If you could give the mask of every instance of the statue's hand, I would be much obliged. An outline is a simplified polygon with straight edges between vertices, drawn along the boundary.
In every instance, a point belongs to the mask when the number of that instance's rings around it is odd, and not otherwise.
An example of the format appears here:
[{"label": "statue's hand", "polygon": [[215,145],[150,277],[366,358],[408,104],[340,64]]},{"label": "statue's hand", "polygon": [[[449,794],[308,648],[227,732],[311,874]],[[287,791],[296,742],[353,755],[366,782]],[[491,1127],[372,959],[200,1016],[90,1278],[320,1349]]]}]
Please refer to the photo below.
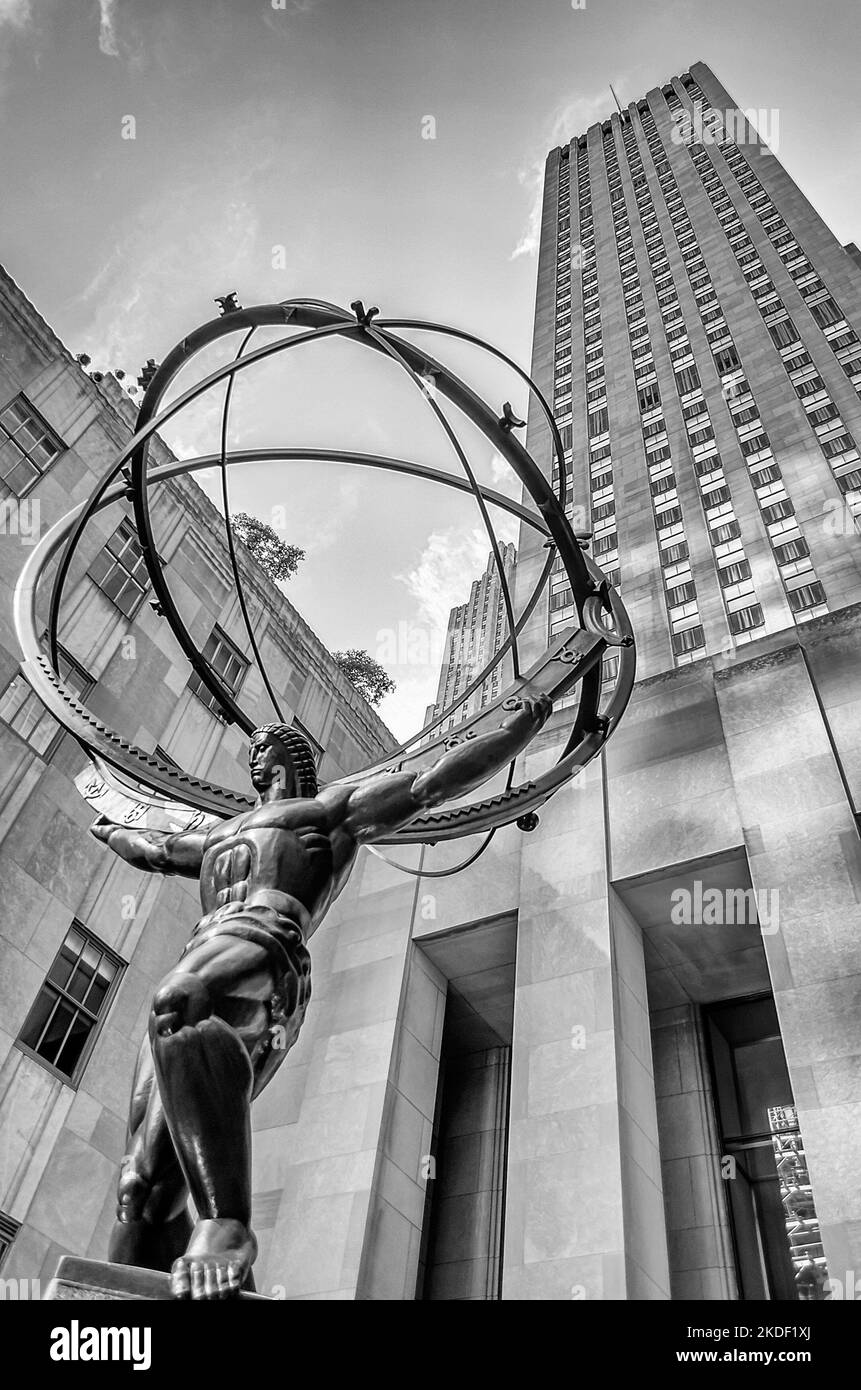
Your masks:
[{"label": "statue's hand", "polygon": [[101,814],[89,828],[92,835],[102,841],[107,842],[109,836],[112,831],[118,828],[117,824],[111,821],[106,817]]},{"label": "statue's hand", "polygon": [[505,721],[509,727],[513,724],[531,726],[532,734],[537,733],[544,724],[552,711],[552,702],[547,694],[541,692],[533,694],[524,694],[516,698],[515,707],[515,713],[510,719]]}]

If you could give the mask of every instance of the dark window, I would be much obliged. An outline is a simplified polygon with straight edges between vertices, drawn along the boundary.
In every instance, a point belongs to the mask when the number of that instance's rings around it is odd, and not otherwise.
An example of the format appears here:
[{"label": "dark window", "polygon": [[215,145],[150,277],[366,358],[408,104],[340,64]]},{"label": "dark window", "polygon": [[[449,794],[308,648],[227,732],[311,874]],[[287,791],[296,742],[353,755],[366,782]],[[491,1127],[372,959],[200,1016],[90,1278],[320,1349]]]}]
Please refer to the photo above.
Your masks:
[{"label": "dark window", "polygon": [[20,1228],[20,1223],[5,1213],[0,1211],[0,1269],[8,1253]]},{"label": "dark window", "polygon": [[716,354],[714,358],[716,367],[719,374],[722,375],[739,368],[740,364],[737,354],[734,347],[728,347],[720,349]]},{"label": "dark window", "polygon": [[854,469],[842,475],[837,481],[842,493],[861,490],[861,469]]},{"label": "dark window", "polygon": [[676,655],[681,655],[703,647],[705,643],[703,628],[700,624],[682,632],[673,634],[672,639],[673,649]]},{"label": "dark window", "polygon": [[772,463],[763,468],[759,468],[751,474],[752,480],[756,487],[760,487],[779,480],[782,476],[779,468],[776,463]]},{"label": "dark window", "polygon": [[92,562],[89,573],[96,584],[127,618],[131,618],[138,610],[146,593],[148,582],[142,551],[135,530],[130,521],[124,519]]},{"label": "dark window", "polygon": [[683,583],[667,590],[667,601],[670,606],[677,606],[693,600],[696,596],[696,590],[693,581],[687,581]]},{"label": "dark window", "polygon": [[722,462],[720,454],[716,452],[707,456],[694,459],[694,467],[696,474],[700,477],[713,472],[722,466]]},{"label": "dark window", "polygon": [[661,404],[661,399],[657,384],[652,384],[642,388],[638,392],[639,405],[641,413],[657,407]]},{"label": "dark window", "polygon": [[733,520],[713,528],[712,535],[715,544],[724,543],[732,539],[737,539],[740,535],[740,526],[737,520]]},{"label": "dark window", "polygon": [[825,327],[838,322],[844,317],[836,303],[831,298],[826,298],[809,308],[815,320],[820,327]]},{"label": "dark window", "polygon": [[767,524],[773,523],[779,520],[784,519],[794,514],[794,507],[789,499],[785,499],[763,507],[762,514]]},{"label": "dark window", "polygon": [[0,413],[0,477],[15,496],[22,497],[66,447],[24,396],[19,394]]},{"label": "dark window", "polygon": [[618,541],[617,532],[612,532],[594,539],[593,550],[596,555],[604,554],[616,548]]},{"label": "dark window", "polygon": [[823,604],[825,600],[825,593],[822,584],[817,581],[789,592],[788,597],[793,612],[799,612]]},{"label": "dark window", "polygon": [[768,327],[773,340],[778,347],[785,347],[798,340],[799,335],[793,321],[788,318]]},{"label": "dark window", "polygon": [[834,457],[847,451],[854,447],[854,440],[849,433],[834,437],[828,440],[819,441],[824,454],[828,457]]},{"label": "dark window", "polygon": [[709,423],[701,428],[689,432],[689,439],[692,444],[697,445],[706,443],[715,438],[713,426]]},{"label": "dark window", "polygon": [[75,1082],[79,1078],[106,1015],[124,967],[121,959],[76,921],[66,935],[18,1038],[19,1045],[64,1078]]},{"label": "dark window", "polygon": [[574,603],[573,591],[569,586],[555,593],[551,596],[551,611],[555,611],[570,605]]},{"label": "dark window", "polygon": [[719,570],[719,579],[722,586],[727,587],[751,577],[751,568],[748,560],[744,559],[733,563]]},{"label": "dark window", "polygon": [[671,472],[662,477],[650,480],[650,489],[653,495],[659,495],[670,490],[676,486],[676,479],[674,474]]},{"label": "dark window", "polygon": [[595,437],[608,430],[608,413],[606,407],[604,407],[595,412],[589,414],[589,431],[590,437]]},{"label": "dark window", "polygon": [[749,456],[767,448],[769,444],[768,438],[764,433],[760,433],[744,440],[740,440],[740,447],[744,456]]},{"label": "dark window", "polygon": [[728,614],[730,631],[735,635],[751,630],[762,625],[764,621],[762,607],[758,604],[753,604],[749,606]]},{"label": "dark window", "polygon": [[688,558],[689,554],[689,548],[687,542],[682,541],[665,548],[661,551],[662,562],[665,566]]},{"label": "dark window", "polygon": [[[204,658],[226,686],[232,695],[236,695],[240,687],[249,663],[220,628],[216,626],[208,639],[203,652]],[[218,701],[203,684],[196,672],[192,672],[188,682],[188,688],[214,713],[220,716],[220,707]]]},{"label": "dark window", "polygon": [[775,546],[775,555],[779,564],[784,565],[796,560],[808,556],[809,552],[808,544],[802,536]]},{"label": "dark window", "polygon": [[814,394],[821,390],[825,390],[825,384],[821,377],[817,375],[807,381],[798,383],[795,386],[796,393],[799,397],[803,397]]}]

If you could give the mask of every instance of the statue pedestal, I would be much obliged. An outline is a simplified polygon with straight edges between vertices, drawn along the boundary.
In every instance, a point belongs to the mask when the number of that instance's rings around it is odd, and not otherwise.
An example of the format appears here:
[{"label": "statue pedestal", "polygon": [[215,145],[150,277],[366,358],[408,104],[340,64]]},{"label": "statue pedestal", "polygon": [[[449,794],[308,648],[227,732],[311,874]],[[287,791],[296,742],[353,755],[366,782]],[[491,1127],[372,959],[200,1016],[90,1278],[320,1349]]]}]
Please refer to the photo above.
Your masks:
[{"label": "statue pedestal", "polygon": [[[167,1273],[141,1268],[68,1256],[60,1258],[55,1276],[51,1279],[43,1300],[152,1301],[174,1301],[169,1288],[169,1277]],[[244,1292],[238,1295],[240,1300],[271,1301],[260,1295]]]}]

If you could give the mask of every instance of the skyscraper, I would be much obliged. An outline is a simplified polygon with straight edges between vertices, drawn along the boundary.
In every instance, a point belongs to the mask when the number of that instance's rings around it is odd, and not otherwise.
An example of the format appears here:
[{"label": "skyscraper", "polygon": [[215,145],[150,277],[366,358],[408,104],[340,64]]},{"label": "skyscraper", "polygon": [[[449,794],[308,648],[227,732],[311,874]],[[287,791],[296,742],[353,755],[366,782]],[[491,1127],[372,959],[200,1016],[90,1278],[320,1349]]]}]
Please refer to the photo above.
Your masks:
[{"label": "skyscraper", "polygon": [[[575,501],[589,511],[595,557],[622,590],[639,638],[641,676],[692,662],[835,610],[861,597],[861,561],[854,518],[861,508],[861,341],[852,323],[861,323],[861,272],[710,70],[701,64],[551,152],[547,159],[532,373],[552,403],[563,435]],[[559,631],[572,617],[563,575],[554,578],[549,629]],[[547,425],[534,413],[529,430],[531,451],[550,461]]]},{"label": "skyscraper", "polygon": [[[483,575],[472,583],[468,601],[451,609],[447,628],[444,659],[440,674],[436,702],[427,708],[425,719],[426,725],[468,688],[474,678],[495,655],[507,634],[505,605],[499,569],[491,552]],[[466,719],[497,697],[509,678],[504,659],[485,680],[449,716],[446,727],[450,728]],[[510,543],[499,546],[502,571],[506,582],[512,589],[516,559],[516,548]]]}]

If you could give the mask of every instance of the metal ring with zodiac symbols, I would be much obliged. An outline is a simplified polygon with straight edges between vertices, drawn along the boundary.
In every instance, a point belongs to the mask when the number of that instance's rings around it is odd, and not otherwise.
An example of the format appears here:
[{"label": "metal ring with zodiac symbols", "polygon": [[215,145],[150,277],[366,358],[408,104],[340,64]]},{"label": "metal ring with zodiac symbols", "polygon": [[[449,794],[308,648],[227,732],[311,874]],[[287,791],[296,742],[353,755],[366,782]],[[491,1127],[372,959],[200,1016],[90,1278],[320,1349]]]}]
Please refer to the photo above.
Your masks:
[{"label": "metal ring with zodiac symbols", "polygon": [[[489,663],[434,720],[382,760],[353,775],[359,781],[384,770],[416,770],[441,756],[448,745],[498,726],[500,715],[531,694],[544,693],[555,701],[580,687],[571,727],[555,765],[533,779],[488,797],[423,814],[380,844],[434,843],[484,832],[515,822],[532,829],[536,810],[600,751],[621,719],[633,686],[636,662],[633,632],[621,598],[583,547],[566,514],[566,465],[561,437],[549,405],[528,374],[502,352],[463,330],[419,320],[381,319],[356,300],[349,311],[319,300],[296,299],[226,312],[187,335],[151,375],[139,410],[135,432],[87,500],[58,521],[33,549],[19,579],[14,598],[15,627],[23,655],[21,671],[52,715],[79,740],[94,762],[133,797],[188,806],[207,816],[227,817],[254,803],[251,796],[189,775],[135,746],[94,716],[64,680],[60,670],[58,624],[62,595],[76,547],[91,517],[118,501],[130,500],[157,613],[164,618],[204,688],[212,695],[223,718],[250,735],[256,724],[196,646],[177,607],[160,561],[150,515],[149,490],[156,482],[221,466],[225,518],[228,514],[227,474],[230,467],[251,462],[333,462],[406,474],[472,494],[482,516],[499,573],[508,622],[508,636]],[[462,468],[462,476],[403,459],[354,451],[282,447],[227,450],[230,393],[237,375],[282,352],[332,336],[349,338],[397,363],[425,397]],[[473,344],[502,362],[527,384],[549,425],[560,478],[558,494],[514,433],[519,424],[506,403],[501,416],[447,367],[401,335],[412,330]],[[150,468],[149,445],[153,434],[196,399],[225,380],[220,452]],[[516,620],[487,506],[496,506],[543,536],[548,553],[533,591]],[[520,671],[517,639],[536,609],[557,558],[572,590],[576,619],[526,672]],[[474,425],[513,470],[533,508],[479,484],[437,394]],[[180,371],[203,349],[237,332],[244,334],[236,356],[163,406],[162,402]],[[508,655],[515,677],[496,699],[446,733],[441,727]],[[277,716],[289,722],[266,673],[248,617],[230,526],[226,525],[231,564],[251,646]],[[50,594],[47,652],[37,617],[37,597],[50,565],[56,561]],[[620,654],[612,689],[602,697],[602,661],[609,648]],[[287,336],[246,351],[256,329],[275,326],[289,330]]]}]

